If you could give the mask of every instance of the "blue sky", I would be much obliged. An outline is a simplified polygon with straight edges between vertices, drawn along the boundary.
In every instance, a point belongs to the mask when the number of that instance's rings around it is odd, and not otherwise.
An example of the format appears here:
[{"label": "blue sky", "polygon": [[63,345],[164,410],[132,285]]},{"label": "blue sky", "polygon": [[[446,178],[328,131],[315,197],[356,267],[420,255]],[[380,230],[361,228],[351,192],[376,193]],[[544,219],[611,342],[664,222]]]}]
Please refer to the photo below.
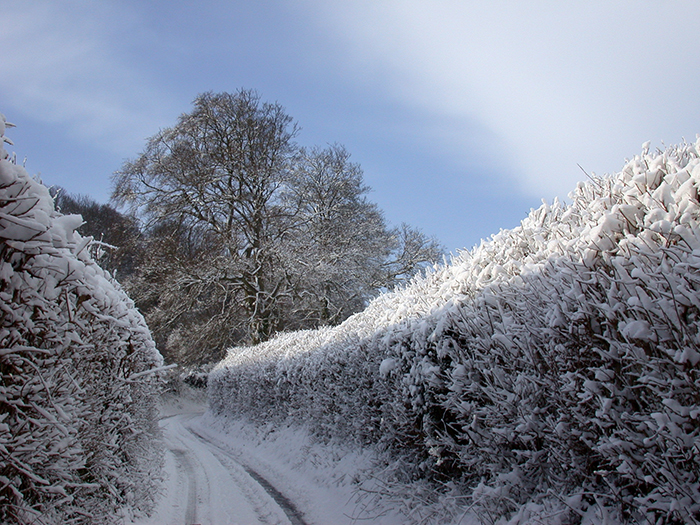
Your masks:
[{"label": "blue sky", "polygon": [[700,131],[700,53],[696,44],[700,28],[699,1],[556,1],[272,0],[201,0],[197,3],[144,0],[0,0],[0,112],[18,126],[7,133],[16,145],[8,148],[48,185],[58,185],[106,203],[110,193],[110,176],[127,159],[138,155],[148,137],[173,124],[200,92],[255,88],[264,100],[280,102],[302,127],[297,141],[304,146],[342,143],[363,168],[371,199],[380,205],[390,223],[408,222],[440,240],[450,251],[471,247],[502,228],[512,228],[544,199],[564,198],[585,175],[579,167],[599,174],[615,172],[650,139],[653,149],[695,138]]}]

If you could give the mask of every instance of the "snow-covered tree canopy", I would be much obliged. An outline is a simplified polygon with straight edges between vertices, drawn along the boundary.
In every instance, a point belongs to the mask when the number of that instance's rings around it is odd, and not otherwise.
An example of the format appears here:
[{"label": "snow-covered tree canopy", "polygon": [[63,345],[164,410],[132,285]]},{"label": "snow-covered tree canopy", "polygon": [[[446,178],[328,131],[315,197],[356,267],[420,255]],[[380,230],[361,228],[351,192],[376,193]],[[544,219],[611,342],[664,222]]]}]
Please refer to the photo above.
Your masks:
[{"label": "snow-covered tree canopy", "polygon": [[90,258],[88,247],[92,238],[83,238],[74,231],[82,224],[81,216],[56,213],[49,191],[10,159],[3,145],[11,142],[5,137],[6,119],[0,115],[0,308],[0,520],[4,523],[109,523],[117,518],[117,509],[132,506],[147,509],[152,496],[149,470],[158,464],[154,438],[157,430],[154,414],[155,374],[143,373],[163,365],[143,319],[116,281]]},{"label": "snow-covered tree canopy", "polygon": [[605,519],[608,512],[621,521],[659,523],[700,523],[700,160],[700,141],[650,153],[647,146],[617,174],[580,183],[571,196],[572,204],[543,204],[512,230],[506,230],[396,292],[381,296],[337,328],[288,334],[253,348],[233,348],[209,378],[210,403],[215,414],[243,415],[264,423],[271,420],[305,420],[317,436],[383,445],[388,468],[381,474],[385,482],[431,480],[485,519],[562,523]]},{"label": "snow-covered tree canopy", "polygon": [[363,182],[363,172],[341,145],[301,150],[293,141],[298,127],[280,104],[263,102],[255,91],[241,90],[234,93],[203,93],[195,99],[192,111],[181,116],[176,125],[150,138],[143,152],[114,175],[114,201],[136,213],[144,221],[150,246],[136,278],[124,283],[143,310],[165,356],[182,363],[210,362],[220,357],[227,346],[268,340],[276,332],[338,323],[365,307],[381,290],[392,288],[443,256],[437,241],[408,226],[389,228],[380,209],[366,198],[369,189]]}]

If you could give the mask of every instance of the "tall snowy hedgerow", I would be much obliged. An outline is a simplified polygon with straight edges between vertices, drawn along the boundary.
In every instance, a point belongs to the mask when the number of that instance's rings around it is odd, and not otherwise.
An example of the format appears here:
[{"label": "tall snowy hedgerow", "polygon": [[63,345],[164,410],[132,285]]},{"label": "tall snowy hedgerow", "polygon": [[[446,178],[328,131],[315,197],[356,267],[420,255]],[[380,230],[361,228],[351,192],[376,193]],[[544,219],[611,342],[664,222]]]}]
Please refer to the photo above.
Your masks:
[{"label": "tall snowy hedgerow", "polygon": [[233,348],[210,376],[209,389],[213,414],[243,415],[258,421],[306,420],[316,436],[380,444],[389,468],[382,477],[405,483],[428,479],[488,521],[565,523],[619,521],[647,523],[700,523],[700,142],[651,153],[647,146],[617,174],[578,184],[568,205],[556,201],[531,212],[518,228],[502,231],[473,250],[456,255],[450,263],[416,279],[403,289],[380,297],[337,328],[283,335],[255,348]]},{"label": "tall snowy hedgerow", "polygon": [[11,160],[4,148],[6,121],[0,114],[0,307],[0,522],[5,523],[108,523],[116,519],[119,509],[141,507],[147,509],[151,496],[151,469],[158,463],[154,409],[155,376],[147,372],[163,364],[142,318],[118,284],[89,257],[90,240],[74,232],[82,222],[81,216],[58,214],[47,189]]}]

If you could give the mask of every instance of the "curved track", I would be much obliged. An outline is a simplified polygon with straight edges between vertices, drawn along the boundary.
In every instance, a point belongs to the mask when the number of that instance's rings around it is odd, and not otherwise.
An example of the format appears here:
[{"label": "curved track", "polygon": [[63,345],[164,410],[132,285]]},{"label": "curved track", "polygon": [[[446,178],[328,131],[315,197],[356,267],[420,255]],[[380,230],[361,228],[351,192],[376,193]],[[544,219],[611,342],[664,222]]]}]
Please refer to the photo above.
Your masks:
[{"label": "curved track", "polygon": [[276,524],[307,525],[302,514],[273,484],[248,466],[244,465],[232,454],[206,437],[193,431],[189,424],[198,414],[179,414],[161,420],[166,447],[166,475],[165,492],[152,518],[140,524],[197,525],[248,525],[257,523]]}]

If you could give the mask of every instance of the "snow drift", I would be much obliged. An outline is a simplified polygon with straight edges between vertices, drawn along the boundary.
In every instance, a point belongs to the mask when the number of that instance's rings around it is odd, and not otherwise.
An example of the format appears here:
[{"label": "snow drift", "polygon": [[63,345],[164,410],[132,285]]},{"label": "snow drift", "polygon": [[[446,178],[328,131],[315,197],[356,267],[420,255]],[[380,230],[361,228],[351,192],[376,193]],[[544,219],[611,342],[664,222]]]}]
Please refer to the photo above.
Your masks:
[{"label": "snow drift", "polygon": [[0,520],[4,523],[109,523],[116,520],[119,509],[134,507],[147,508],[152,496],[152,470],[157,467],[154,376],[144,372],[163,365],[142,317],[117,283],[92,260],[87,251],[92,239],[82,237],[74,231],[82,222],[81,216],[56,213],[49,191],[9,158],[4,148],[6,120],[0,116],[0,300]]},{"label": "snow drift", "polygon": [[570,522],[615,520],[700,523],[700,202],[700,141],[650,153],[647,146],[617,174],[580,183],[570,196],[572,204],[544,203],[513,230],[502,231],[470,252],[464,252],[396,292],[379,297],[365,310],[335,328],[285,334],[255,347],[231,349],[209,378],[210,405],[214,415],[244,416],[261,423],[303,421],[319,439],[340,439],[379,446],[386,464],[381,476],[387,483],[426,483],[486,520]]}]

